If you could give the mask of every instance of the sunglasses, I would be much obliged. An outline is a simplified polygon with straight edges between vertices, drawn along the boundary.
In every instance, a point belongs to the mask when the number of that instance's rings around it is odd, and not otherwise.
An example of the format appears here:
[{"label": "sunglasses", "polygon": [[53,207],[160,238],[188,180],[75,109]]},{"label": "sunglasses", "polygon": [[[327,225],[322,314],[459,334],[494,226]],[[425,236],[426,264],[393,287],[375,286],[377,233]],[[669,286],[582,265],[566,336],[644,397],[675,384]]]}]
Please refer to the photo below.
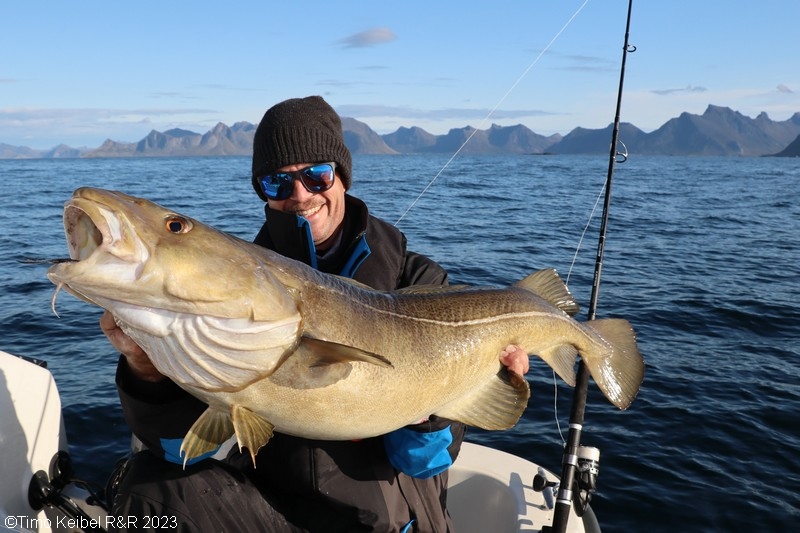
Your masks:
[{"label": "sunglasses", "polygon": [[335,174],[335,163],[324,163],[312,165],[296,171],[278,172],[261,176],[258,180],[262,191],[267,198],[273,200],[284,200],[290,197],[294,188],[294,183],[298,178],[308,192],[317,193],[330,189],[334,182]]}]

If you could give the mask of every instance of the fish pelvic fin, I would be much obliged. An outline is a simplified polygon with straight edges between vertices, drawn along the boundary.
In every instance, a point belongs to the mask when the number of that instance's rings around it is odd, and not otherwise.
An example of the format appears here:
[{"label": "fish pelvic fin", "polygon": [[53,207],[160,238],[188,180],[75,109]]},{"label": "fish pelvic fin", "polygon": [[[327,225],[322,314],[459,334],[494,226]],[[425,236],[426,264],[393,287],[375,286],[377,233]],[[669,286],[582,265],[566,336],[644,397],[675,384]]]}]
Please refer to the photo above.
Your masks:
[{"label": "fish pelvic fin", "polygon": [[240,405],[233,405],[231,409],[232,423],[237,439],[240,451],[243,452],[242,448],[247,448],[251,456],[255,468],[256,463],[256,455],[258,451],[262,446],[266,445],[273,435],[274,425],[262,417],[250,410]]},{"label": "fish pelvic fin", "polygon": [[476,388],[468,397],[457,400],[434,413],[438,416],[461,422],[468,425],[488,430],[498,430],[509,429],[516,424],[526,408],[530,394],[529,385],[523,376],[502,367],[499,372],[480,388]]},{"label": "fish pelvic fin", "polygon": [[541,297],[570,316],[575,316],[579,311],[580,307],[558,273],[555,269],[550,268],[538,271],[515,283],[514,286],[525,289]]},{"label": "fish pelvic fin", "polygon": [[234,427],[230,414],[208,407],[194,423],[182,441],[180,452],[183,457],[183,464],[184,470],[188,461],[214,451],[234,434]]},{"label": "fish pelvic fin", "polygon": [[627,409],[633,401],[639,390],[644,377],[644,360],[637,347],[634,332],[629,322],[623,319],[600,319],[583,323],[602,337],[611,347],[610,353],[605,356],[597,357],[582,354],[582,358],[594,380],[608,400],[620,409]]}]

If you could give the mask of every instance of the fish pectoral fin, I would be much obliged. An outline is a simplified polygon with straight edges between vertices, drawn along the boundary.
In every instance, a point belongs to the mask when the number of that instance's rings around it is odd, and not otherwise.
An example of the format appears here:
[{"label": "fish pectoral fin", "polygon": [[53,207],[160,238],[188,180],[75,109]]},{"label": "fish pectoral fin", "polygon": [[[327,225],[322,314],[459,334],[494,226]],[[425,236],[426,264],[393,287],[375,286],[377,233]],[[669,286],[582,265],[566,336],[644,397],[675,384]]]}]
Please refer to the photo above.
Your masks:
[{"label": "fish pectoral fin", "polygon": [[435,415],[458,421],[468,425],[488,430],[498,430],[507,429],[515,425],[523,413],[527,405],[530,394],[529,385],[523,376],[502,367],[499,372],[482,387],[473,391],[469,396],[453,402],[444,408],[437,411]]},{"label": "fish pectoral fin", "polygon": [[576,315],[579,311],[579,306],[568,288],[554,268],[540,270],[515,283],[514,286],[527,290],[541,297],[570,316]]},{"label": "fish pectoral fin", "polygon": [[578,355],[578,351],[572,344],[561,344],[541,351],[537,355],[547,363],[556,373],[560,377],[569,385],[574,387],[576,383],[575,363]]},{"label": "fish pectoral fin", "polygon": [[259,415],[248,409],[240,405],[233,405],[231,409],[232,425],[236,435],[240,451],[244,448],[248,449],[255,467],[256,461],[255,457],[258,451],[262,446],[266,445],[273,435],[274,425]]},{"label": "fish pectoral fin", "polygon": [[[312,358],[309,366],[318,366],[336,363],[351,362],[359,361],[377,365],[383,367],[393,367],[392,363],[387,359],[380,355],[368,352],[349,346],[333,342],[321,340],[306,336],[302,336],[301,344],[304,348],[305,355]],[[316,361],[312,360],[316,357]]]},{"label": "fish pectoral fin", "polygon": [[194,423],[184,438],[179,451],[184,458],[183,466],[185,467],[188,461],[214,451],[234,434],[234,426],[229,414],[209,407]]},{"label": "fish pectoral fin", "polygon": [[327,361],[322,364],[320,358],[303,340],[280,369],[269,378],[270,382],[278,386],[294,389],[317,389],[327,387],[347,378],[353,370],[353,364],[349,362],[333,362]]}]

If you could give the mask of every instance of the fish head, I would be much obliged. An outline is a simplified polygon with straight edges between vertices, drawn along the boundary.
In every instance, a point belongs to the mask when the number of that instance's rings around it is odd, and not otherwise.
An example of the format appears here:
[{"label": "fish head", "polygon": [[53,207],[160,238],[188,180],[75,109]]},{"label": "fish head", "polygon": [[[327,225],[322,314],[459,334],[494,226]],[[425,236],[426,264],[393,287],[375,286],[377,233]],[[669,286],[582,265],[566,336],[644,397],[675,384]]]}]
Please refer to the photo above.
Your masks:
[{"label": "fish head", "polygon": [[256,320],[274,320],[296,311],[296,304],[289,290],[272,276],[267,260],[269,251],[261,255],[252,252],[259,247],[213,228],[147,200],[112,191],[87,187],[77,189],[65,205],[63,215],[64,228],[71,261],[56,264],[47,271],[49,279],[81,299],[109,308],[116,302],[229,318],[252,318]]},{"label": "fish head", "polygon": [[[220,231],[150,201],[114,191],[92,188],[79,188],[64,206],[63,223],[71,261],[54,264],[46,274],[52,282],[77,297],[111,311],[120,327],[143,348],[160,371],[181,383],[200,383],[203,389],[214,390],[240,386],[272,371],[299,340],[301,319],[294,293],[276,279],[269,261],[273,252]],[[177,350],[188,352],[184,363],[171,356]]]}]

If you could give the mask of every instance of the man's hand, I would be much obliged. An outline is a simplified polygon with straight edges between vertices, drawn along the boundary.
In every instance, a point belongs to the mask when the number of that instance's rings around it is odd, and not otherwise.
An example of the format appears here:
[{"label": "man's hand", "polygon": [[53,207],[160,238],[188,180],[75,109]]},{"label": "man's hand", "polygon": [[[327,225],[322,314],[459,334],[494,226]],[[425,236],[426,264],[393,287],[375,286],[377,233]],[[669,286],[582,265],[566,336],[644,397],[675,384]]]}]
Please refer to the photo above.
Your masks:
[{"label": "man's hand", "polygon": [[165,378],[154,366],[145,352],[127,335],[120,329],[116,323],[112,314],[106,310],[101,317],[99,322],[102,330],[109,340],[112,345],[125,357],[129,368],[134,375],[140,379],[147,381],[155,382],[160,381]]},{"label": "man's hand", "polygon": [[527,353],[517,345],[509,345],[500,353],[500,362],[510,370],[518,374],[523,375],[529,371],[529,358]]}]

